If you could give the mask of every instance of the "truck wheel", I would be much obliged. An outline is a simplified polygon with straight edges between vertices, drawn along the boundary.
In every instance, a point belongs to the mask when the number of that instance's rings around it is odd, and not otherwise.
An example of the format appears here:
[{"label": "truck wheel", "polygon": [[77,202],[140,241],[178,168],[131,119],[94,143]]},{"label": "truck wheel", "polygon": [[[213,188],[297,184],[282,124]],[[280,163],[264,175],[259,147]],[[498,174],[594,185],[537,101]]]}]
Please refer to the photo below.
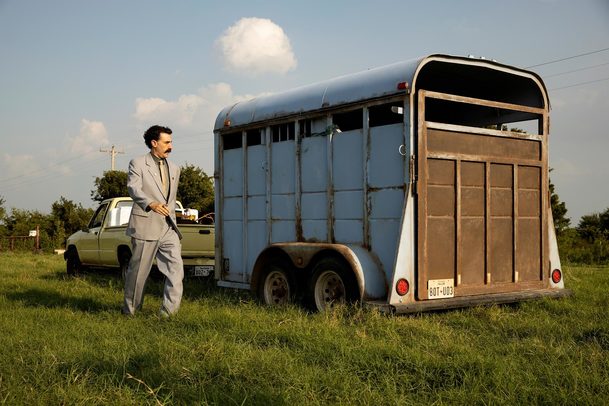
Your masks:
[{"label": "truck wheel", "polygon": [[132,255],[130,251],[126,250],[122,251],[119,255],[119,260],[121,275],[123,282],[126,278],[126,276],[128,269],[130,260]]},{"label": "truck wheel", "polygon": [[294,293],[294,285],[292,271],[290,265],[284,261],[271,261],[266,267],[263,273],[259,287],[258,292],[259,299],[266,305],[285,305],[293,301]]},{"label": "truck wheel", "polygon": [[342,260],[332,257],[326,257],[317,262],[313,268],[310,281],[308,288],[309,302],[313,310],[324,311],[333,307],[337,304],[348,303],[352,303],[358,300],[359,294],[356,280],[350,267]]},{"label": "truck wheel", "polygon": [[72,248],[68,252],[66,259],[66,270],[68,275],[74,276],[80,273],[84,269],[80,261],[78,254],[76,250]]}]

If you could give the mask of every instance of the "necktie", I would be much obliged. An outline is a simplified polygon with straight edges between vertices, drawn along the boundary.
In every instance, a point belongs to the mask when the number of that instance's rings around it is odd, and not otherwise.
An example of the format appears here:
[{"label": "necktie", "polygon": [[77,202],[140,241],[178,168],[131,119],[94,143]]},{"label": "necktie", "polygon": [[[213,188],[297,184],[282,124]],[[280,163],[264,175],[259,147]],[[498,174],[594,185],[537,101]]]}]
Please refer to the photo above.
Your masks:
[{"label": "necktie", "polygon": [[160,160],[159,162],[161,178],[163,188],[163,192],[166,197],[168,190],[168,186],[167,175],[165,167],[165,162],[164,160]]}]

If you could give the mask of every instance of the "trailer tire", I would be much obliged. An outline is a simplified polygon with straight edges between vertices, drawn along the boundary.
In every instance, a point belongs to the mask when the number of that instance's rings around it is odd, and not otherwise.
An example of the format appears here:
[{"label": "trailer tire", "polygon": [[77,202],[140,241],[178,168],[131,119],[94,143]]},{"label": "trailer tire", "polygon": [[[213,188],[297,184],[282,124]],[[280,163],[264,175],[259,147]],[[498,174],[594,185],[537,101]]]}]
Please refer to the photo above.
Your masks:
[{"label": "trailer tire", "polygon": [[307,291],[309,297],[308,302],[313,311],[326,311],[338,304],[345,304],[357,302],[359,295],[358,286],[352,270],[345,261],[335,257],[325,257],[318,261],[313,267]]},{"label": "trailer tire", "polygon": [[66,255],[66,270],[67,274],[71,276],[75,276],[81,273],[84,268],[79,258],[78,253],[75,248],[71,248]]},{"label": "trailer tire", "polygon": [[294,299],[295,287],[292,268],[287,261],[279,260],[273,260],[268,263],[263,271],[258,288],[258,297],[263,304],[275,306],[282,306],[293,302]]}]

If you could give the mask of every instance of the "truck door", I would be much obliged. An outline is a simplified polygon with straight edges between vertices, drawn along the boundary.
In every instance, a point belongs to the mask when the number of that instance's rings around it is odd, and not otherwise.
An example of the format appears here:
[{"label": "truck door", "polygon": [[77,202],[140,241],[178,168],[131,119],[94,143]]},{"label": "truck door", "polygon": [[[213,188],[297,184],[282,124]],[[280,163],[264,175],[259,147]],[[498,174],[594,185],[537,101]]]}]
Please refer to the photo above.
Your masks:
[{"label": "truck door", "polygon": [[543,115],[543,109],[487,101],[422,91],[419,91],[417,151],[417,241],[418,299],[439,299],[447,297],[497,293],[546,287],[549,273],[547,246],[547,160],[546,142],[543,136],[426,121],[425,108],[429,98],[461,103],[473,103],[503,109],[521,108]]},{"label": "truck door", "polygon": [[108,210],[101,230],[99,236],[99,258],[100,264],[107,265],[119,265],[118,251],[117,246],[124,245],[130,246],[130,237],[126,236],[126,228],[128,224],[133,204],[132,200],[122,200],[116,202],[116,206]]},{"label": "truck door", "polygon": [[99,236],[108,207],[108,203],[104,203],[98,207],[98,208],[94,215],[91,219],[89,223],[87,232],[82,237],[79,242],[78,248],[78,252],[81,262],[88,264],[96,264],[100,262],[99,249]]}]

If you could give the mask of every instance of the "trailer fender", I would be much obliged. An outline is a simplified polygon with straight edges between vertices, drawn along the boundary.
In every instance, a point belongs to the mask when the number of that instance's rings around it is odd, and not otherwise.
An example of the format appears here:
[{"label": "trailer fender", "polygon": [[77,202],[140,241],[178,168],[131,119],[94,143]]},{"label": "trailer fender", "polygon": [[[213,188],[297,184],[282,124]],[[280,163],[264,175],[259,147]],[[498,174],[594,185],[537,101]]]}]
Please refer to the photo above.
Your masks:
[{"label": "trailer fender", "polygon": [[363,300],[377,300],[386,298],[388,290],[387,280],[380,261],[376,255],[361,246],[348,244],[346,248],[344,255],[351,265],[358,279],[358,283],[361,280],[364,286],[360,285],[360,291],[363,292],[362,297]]},{"label": "trailer fender", "polygon": [[361,300],[374,300],[385,298],[387,293],[387,283],[380,262],[376,256],[361,246],[325,243],[278,243],[270,246],[261,252],[257,259],[252,272],[251,285],[252,291],[257,291],[263,269],[270,259],[282,256],[290,261],[295,272],[305,272],[320,258],[326,255],[337,255],[341,257],[348,263],[356,278]]}]

